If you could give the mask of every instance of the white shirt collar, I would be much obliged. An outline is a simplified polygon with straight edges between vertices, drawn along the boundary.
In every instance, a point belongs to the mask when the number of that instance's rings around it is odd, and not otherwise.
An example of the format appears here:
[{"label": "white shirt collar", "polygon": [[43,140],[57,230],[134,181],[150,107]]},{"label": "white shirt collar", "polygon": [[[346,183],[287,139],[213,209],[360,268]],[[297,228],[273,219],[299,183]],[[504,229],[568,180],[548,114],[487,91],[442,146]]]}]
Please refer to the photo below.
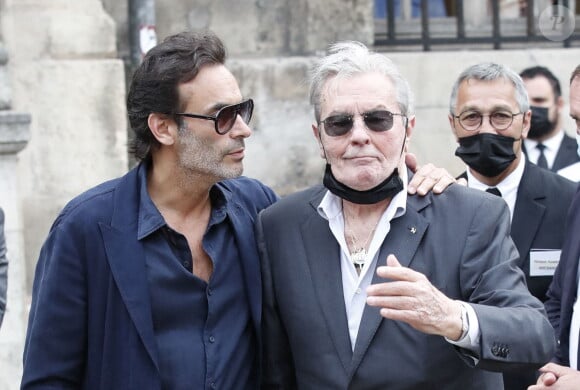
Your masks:
[{"label": "white shirt collar", "polygon": [[[503,198],[507,203],[510,210],[510,216],[512,219],[515,206],[519,184],[523,176],[525,165],[525,159],[522,153],[519,162],[515,170],[495,186],[501,193]],[[490,186],[479,181],[472,173],[469,167],[467,169],[468,185],[469,187],[485,191]]]},{"label": "white shirt collar", "polygon": [[[562,141],[564,137],[564,132],[561,128],[555,135],[541,143],[546,146],[545,150],[552,151],[557,151],[559,148]],[[539,142],[528,138],[524,139],[524,144],[526,148],[526,151],[535,150]]]},{"label": "white shirt collar", "polygon": [[[565,131],[561,130],[552,137],[542,142],[545,147],[543,153],[546,159],[547,164],[548,168],[552,167],[556,158],[559,149],[564,137],[564,132]],[[528,160],[536,164],[540,155],[540,151],[535,147],[539,144],[537,141],[529,139],[524,139],[524,143]]]}]

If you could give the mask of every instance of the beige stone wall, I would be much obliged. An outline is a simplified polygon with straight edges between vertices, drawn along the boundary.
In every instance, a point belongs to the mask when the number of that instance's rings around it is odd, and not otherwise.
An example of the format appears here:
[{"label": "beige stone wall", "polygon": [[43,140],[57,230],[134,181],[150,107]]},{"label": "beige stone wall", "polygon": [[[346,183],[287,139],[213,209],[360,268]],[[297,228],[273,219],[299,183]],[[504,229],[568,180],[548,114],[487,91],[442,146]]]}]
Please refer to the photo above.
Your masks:
[{"label": "beige stone wall", "polygon": [[[2,39],[8,54],[6,87],[11,89],[10,102],[13,110],[31,114],[30,143],[18,156],[16,169],[19,198],[19,210],[10,210],[9,215],[18,216],[22,227],[24,247],[23,254],[15,248],[8,248],[8,253],[18,253],[18,258],[11,258],[13,268],[26,270],[23,280],[25,293],[17,308],[10,297],[13,310],[21,310],[26,313],[34,268],[40,248],[56,215],[73,196],[104,180],[120,175],[127,170],[124,66],[122,61],[117,59],[115,22],[104,10],[100,0],[5,0],[0,3],[0,23]],[[5,351],[0,357],[0,390],[17,388],[20,375],[22,350]],[[0,342],[5,337],[16,345],[23,342],[24,329],[1,337]],[[9,282],[14,285],[20,281],[13,277]],[[5,101],[4,93],[0,93],[0,102]]]},{"label": "beige stone wall", "polygon": [[[104,10],[99,0],[80,0],[76,1],[56,0],[49,2],[41,0],[7,0],[2,13],[2,31],[9,56],[8,66],[11,77],[13,109],[32,114],[30,145],[20,154],[19,181],[25,230],[26,255],[29,268],[33,268],[41,245],[55,216],[68,200],[78,193],[101,181],[117,176],[127,169],[126,144],[126,123],[124,105],[125,88],[123,62],[117,59],[115,22]],[[28,273],[29,286],[32,272]]]}]

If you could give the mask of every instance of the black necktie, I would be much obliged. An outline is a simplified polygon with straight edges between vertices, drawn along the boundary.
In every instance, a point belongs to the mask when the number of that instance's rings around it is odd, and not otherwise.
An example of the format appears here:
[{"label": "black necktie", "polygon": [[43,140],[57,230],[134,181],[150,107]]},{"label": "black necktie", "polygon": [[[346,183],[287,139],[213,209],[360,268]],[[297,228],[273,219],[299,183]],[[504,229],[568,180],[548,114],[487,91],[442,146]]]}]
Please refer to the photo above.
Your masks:
[{"label": "black necktie", "polygon": [[547,169],[548,169],[547,159],[546,158],[544,154],[544,149],[547,147],[541,143],[538,143],[536,146],[540,153],[537,161],[537,165],[542,168]]},{"label": "black necktie", "polygon": [[502,195],[498,188],[496,187],[489,187],[491,188],[487,188],[486,191],[487,192],[497,196],[501,197]]}]

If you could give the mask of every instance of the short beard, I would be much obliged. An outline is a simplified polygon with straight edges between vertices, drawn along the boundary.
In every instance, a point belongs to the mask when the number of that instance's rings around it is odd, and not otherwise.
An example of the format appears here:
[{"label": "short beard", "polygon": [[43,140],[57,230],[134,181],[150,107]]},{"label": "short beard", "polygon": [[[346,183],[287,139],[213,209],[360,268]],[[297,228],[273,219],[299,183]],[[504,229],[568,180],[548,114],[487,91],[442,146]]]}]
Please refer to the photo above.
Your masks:
[{"label": "short beard", "polygon": [[[198,136],[184,125],[179,127],[179,135],[177,148],[178,154],[178,162],[180,170],[188,176],[213,176],[216,182],[221,180],[239,177],[243,172],[243,164],[238,164],[231,166],[224,165],[223,159],[228,149],[232,149],[232,145],[227,149],[218,149],[215,144]],[[243,146],[243,140],[235,142],[241,145],[236,145],[235,147]]]}]

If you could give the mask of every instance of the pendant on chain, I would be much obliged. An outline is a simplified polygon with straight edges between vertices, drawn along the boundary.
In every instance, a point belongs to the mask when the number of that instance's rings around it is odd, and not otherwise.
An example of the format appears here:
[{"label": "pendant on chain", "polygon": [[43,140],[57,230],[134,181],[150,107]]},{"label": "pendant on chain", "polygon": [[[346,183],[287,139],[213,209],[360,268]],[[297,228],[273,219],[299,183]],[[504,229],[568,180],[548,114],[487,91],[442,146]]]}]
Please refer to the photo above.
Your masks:
[{"label": "pendant on chain", "polygon": [[364,265],[365,261],[366,261],[367,251],[363,248],[356,248],[351,254],[351,258],[354,263],[361,266]]},{"label": "pendant on chain", "polygon": [[351,254],[351,258],[354,264],[356,270],[358,275],[360,275],[362,268],[366,262],[367,252],[364,248],[358,248],[354,250],[353,250]]}]

